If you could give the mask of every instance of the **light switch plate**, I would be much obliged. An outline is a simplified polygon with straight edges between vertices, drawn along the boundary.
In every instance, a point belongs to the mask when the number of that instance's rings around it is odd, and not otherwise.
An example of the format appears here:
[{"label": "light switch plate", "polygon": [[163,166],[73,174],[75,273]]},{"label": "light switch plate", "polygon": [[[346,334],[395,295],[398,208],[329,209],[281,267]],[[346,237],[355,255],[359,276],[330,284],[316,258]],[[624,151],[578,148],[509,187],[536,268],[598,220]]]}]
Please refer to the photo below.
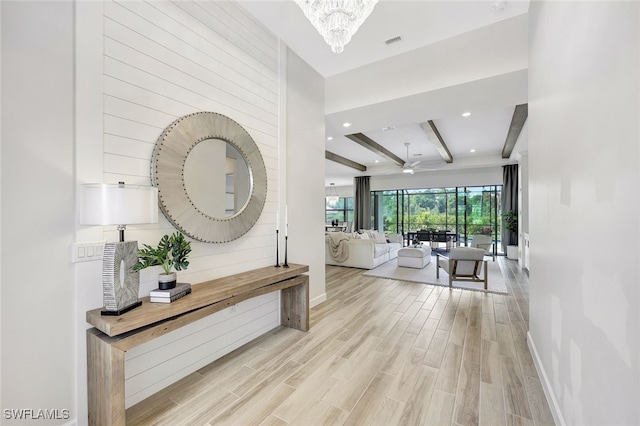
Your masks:
[{"label": "light switch plate", "polygon": [[71,253],[72,263],[91,261],[102,260],[105,241],[101,241],[85,242],[73,243],[72,246]]}]

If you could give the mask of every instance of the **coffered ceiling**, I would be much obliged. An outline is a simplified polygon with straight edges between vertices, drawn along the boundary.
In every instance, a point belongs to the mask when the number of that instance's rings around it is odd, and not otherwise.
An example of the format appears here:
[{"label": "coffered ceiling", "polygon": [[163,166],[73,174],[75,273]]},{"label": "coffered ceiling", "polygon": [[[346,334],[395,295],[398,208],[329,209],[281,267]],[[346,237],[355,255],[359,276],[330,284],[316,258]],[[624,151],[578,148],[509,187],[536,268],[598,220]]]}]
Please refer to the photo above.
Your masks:
[{"label": "coffered ceiling", "polygon": [[[419,1],[381,0],[341,54],[333,54],[293,0],[269,1],[240,0],[240,4],[326,79],[326,150],[332,154],[326,162],[326,183],[333,182],[337,185],[351,185],[354,176],[403,173],[397,159],[421,162],[415,166],[415,173],[432,173],[438,170],[476,167],[499,166],[510,161],[502,155],[510,127],[521,130],[527,109],[522,107],[514,117],[516,106],[527,104],[527,21],[528,1]],[[513,152],[518,153],[527,150],[525,123]],[[341,157],[366,167],[366,171],[339,163]],[[400,35],[402,41],[387,45],[383,41]],[[363,147],[362,139],[374,142],[375,150]],[[347,121],[351,127],[342,127]]]}]

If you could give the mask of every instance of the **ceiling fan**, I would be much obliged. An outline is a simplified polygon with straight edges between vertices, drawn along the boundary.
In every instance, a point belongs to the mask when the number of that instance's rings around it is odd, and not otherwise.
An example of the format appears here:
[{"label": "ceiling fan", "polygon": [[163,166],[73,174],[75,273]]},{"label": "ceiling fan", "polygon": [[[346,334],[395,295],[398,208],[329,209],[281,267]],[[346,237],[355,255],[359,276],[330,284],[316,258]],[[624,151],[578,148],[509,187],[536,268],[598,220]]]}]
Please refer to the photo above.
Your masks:
[{"label": "ceiling fan", "polygon": [[405,143],[407,154],[407,159],[402,168],[402,172],[408,174],[414,174],[414,168],[419,162],[420,164],[420,160],[416,161],[412,163],[409,163],[409,149],[410,143]]}]

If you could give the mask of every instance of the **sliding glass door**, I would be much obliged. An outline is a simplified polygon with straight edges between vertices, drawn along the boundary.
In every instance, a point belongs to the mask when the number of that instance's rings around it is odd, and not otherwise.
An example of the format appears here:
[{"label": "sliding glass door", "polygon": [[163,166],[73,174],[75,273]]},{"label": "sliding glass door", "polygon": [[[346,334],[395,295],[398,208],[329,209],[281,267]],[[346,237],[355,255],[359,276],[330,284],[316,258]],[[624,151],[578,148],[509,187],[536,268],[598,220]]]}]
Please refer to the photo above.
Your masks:
[{"label": "sliding glass door", "polygon": [[457,187],[458,226],[459,240],[462,245],[468,245],[474,235],[487,235],[491,236],[494,243],[494,247],[499,247],[498,241],[500,241],[500,218],[498,214],[500,204],[501,186],[481,186],[477,187]]},{"label": "sliding glass door", "polygon": [[[468,245],[473,235],[481,234],[486,235],[491,235],[494,242],[500,241],[500,218],[498,213],[502,186],[479,186],[382,191],[372,191],[373,223],[375,228],[386,233],[399,233],[404,235],[421,230],[434,230],[456,232],[458,236],[459,245]],[[500,247],[499,243],[493,246]]]}]

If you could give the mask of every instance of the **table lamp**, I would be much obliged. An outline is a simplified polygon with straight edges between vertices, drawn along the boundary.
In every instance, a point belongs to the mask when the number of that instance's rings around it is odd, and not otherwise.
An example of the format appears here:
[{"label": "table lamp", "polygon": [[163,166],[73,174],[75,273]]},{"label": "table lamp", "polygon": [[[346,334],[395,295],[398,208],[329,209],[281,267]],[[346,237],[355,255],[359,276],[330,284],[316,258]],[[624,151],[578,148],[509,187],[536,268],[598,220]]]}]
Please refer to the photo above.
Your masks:
[{"label": "table lamp", "polygon": [[105,244],[103,255],[102,277],[104,310],[101,315],[120,315],[141,305],[142,301],[138,300],[139,292],[139,272],[133,270],[133,266],[137,263],[138,259],[137,253],[138,247],[137,241],[125,241],[124,234],[127,225],[157,223],[158,219],[158,191],[156,187],[129,185],[120,182],[116,184],[82,184],[80,220],[81,225],[116,225],[119,232],[119,242]]}]

